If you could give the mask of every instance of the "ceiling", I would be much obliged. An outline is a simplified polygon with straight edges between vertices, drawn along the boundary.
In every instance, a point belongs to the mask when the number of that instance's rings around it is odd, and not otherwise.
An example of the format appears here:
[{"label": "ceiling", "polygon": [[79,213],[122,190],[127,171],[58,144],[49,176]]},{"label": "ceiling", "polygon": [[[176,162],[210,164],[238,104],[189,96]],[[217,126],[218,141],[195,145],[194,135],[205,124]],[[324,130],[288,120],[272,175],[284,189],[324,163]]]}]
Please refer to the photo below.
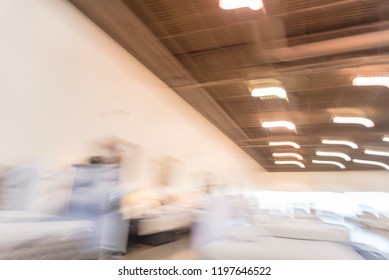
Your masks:
[{"label": "ceiling", "polygon": [[[264,8],[256,11],[246,8],[224,10],[219,7],[217,0],[71,0],[70,1],[217,127],[268,171],[341,171],[337,165],[313,164],[312,160],[336,161],[344,165],[346,170],[386,170],[380,166],[357,163],[333,156],[317,156],[316,151],[345,153],[353,159],[378,161],[389,165],[389,157],[365,154],[365,149],[389,151],[389,143],[382,141],[383,136],[389,134],[389,88],[382,86],[352,86],[352,78],[362,75],[389,75],[389,0],[264,0]],[[266,85],[275,81],[286,90],[288,99],[251,97],[251,87]],[[368,128],[357,124],[343,124],[333,123],[333,116],[348,116],[369,118],[376,126]],[[275,158],[272,153],[300,153],[305,169],[293,164],[276,165],[274,160],[297,160],[291,157]],[[261,123],[270,121],[289,121],[295,124],[296,130],[281,128],[262,128]],[[324,139],[354,141],[358,146],[358,150],[344,145],[330,145],[320,143]],[[293,141],[300,145],[300,150],[289,146],[268,146],[271,141]]]}]

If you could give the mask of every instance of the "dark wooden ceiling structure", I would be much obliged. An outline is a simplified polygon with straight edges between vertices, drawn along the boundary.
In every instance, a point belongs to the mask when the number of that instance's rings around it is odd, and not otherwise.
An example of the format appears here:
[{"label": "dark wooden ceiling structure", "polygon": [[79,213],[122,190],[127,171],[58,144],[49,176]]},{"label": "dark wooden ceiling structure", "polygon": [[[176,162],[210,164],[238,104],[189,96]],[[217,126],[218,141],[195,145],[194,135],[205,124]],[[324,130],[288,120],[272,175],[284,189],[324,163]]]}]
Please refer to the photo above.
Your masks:
[{"label": "dark wooden ceiling structure", "polygon": [[[389,88],[384,86],[352,86],[352,79],[358,75],[375,76],[389,76],[389,0],[263,0],[264,8],[256,11],[248,8],[229,10],[221,9],[217,0],[69,0],[99,26],[126,49],[268,171],[336,171],[341,169],[336,165],[314,164],[312,160],[336,161],[344,165],[346,170],[386,170],[382,166],[363,164],[337,157],[316,155],[316,151],[342,152],[354,159],[377,161],[389,165],[389,157],[365,154],[365,148],[389,152],[389,143],[382,140],[389,132]],[[256,84],[262,84],[269,79],[276,80],[287,92],[288,99],[266,98],[251,97],[250,88]],[[368,118],[374,122],[374,127],[369,128],[358,124],[339,124],[333,122],[333,116],[352,116]],[[297,160],[293,158],[274,158],[273,153],[300,153],[305,169],[293,164],[276,165],[275,160]],[[296,126],[295,130],[260,127],[264,121],[291,121]],[[351,141],[358,145],[358,150],[344,145],[321,144],[323,139]],[[300,145],[300,150],[289,146],[269,146],[271,141],[293,141]]]}]

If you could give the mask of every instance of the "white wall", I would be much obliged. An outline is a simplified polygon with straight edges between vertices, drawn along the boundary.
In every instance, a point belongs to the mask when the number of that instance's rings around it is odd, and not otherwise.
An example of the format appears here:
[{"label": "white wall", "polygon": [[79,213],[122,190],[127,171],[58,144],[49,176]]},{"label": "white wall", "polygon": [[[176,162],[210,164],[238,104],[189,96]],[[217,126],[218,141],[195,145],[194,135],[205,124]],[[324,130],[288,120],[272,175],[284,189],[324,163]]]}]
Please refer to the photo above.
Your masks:
[{"label": "white wall", "polygon": [[295,191],[378,191],[389,191],[389,171],[346,171],[344,172],[296,172],[258,173],[256,176],[256,181],[260,189],[272,190]]},{"label": "white wall", "polygon": [[1,132],[0,143],[0,161],[4,164],[12,164],[34,158],[53,158],[68,162],[73,162],[94,154],[91,150],[92,142],[106,135],[113,135],[143,146],[142,184],[149,184],[151,161],[164,156],[170,156],[183,162],[183,171],[188,179],[195,172],[208,171],[229,181],[247,183],[254,172],[261,172],[263,169],[156,77],[70,4],[66,1],[56,0],[1,0],[0,5],[0,121]]}]

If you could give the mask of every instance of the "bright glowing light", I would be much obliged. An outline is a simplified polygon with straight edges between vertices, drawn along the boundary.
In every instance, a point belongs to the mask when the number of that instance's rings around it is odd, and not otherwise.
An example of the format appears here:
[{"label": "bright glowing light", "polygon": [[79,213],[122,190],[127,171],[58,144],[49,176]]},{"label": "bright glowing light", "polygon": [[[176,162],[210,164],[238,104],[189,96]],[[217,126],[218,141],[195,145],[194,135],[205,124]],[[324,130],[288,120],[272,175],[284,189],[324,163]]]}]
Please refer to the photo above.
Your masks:
[{"label": "bright glowing light", "polygon": [[355,86],[382,86],[389,87],[389,77],[355,77],[353,80],[352,84]]},{"label": "bright glowing light", "polygon": [[333,120],[334,123],[349,124],[360,124],[365,126],[366,127],[374,127],[374,123],[370,120],[366,118],[358,117],[334,117]]},{"label": "bright glowing light", "polygon": [[275,96],[279,98],[286,99],[287,99],[287,94],[285,90],[283,88],[279,87],[269,87],[265,88],[255,88],[251,91],[251,95],[254,97],[266,97]]},{"label": "bright glowing light", "polygon": [[335,165],[341,168],[341,169],[345,169],[345,166],[342,164],[338,162],[334,161],[328,161],[316,160],[312,160],[312,163],[319,164]]},{"label": "bright glowing light", "polygon": [[387,170],[389,170],[389,166],[381,162],[365,160],[353,159],[353,162],[363,164],[375,165],[380,166],[386,169]]},{"label": "bright glowing light", "polygon": [[293,157],[300,160],[303,160],[303,157],[300,155],[296,153],[273,153],[273,155],[272,153],[273,157]]},{"label": "bright glowing light", "polygon": [[282,165],[288,164],[292,164],[297,165],[302,168],[305,168],[304,164],[300,162],[296,161],[275,161],[275,164]]},{"label": "bright glowing light", "polygon": [[329,144],[342,145],[346,145],[354,149],[358,149],[358,145],[353,142],[349,141],[337,140],[333,140],[326,139],[322,140],[322,143],[325,144]]},{"label": "bright glowing light", "polygon": [[285,141],[280,141],[278,142],[269,142],[269,145],[272,146],[291,146],[297,149],[301,148],[300,147],[297,143],[293,142]]},{"label": "bright glowing light", "polygon": [[262,8],[263,6],[262,0],[220,0],[219,3],[219,7],[226,10],[235,9],[240,8],[247,7],[253,10],[258,10]]},{"label": "bright glowing light", "polygon": [[384,138],[383,136],[383,141],[388,142],[389,142],[389,136],[385,136]]},{"label": "bright glowing light", "polygon": [[323,156],[338,157],[342,158],[347,161],[351,161],[351,157],[350,157],[346,154],[338,152],[329,152],[321,151],[317,151],[316,154],[318,156]]},{"label": "bright glowing light", "polygon": [[384,156],[389,156],[389,152],[380,151],[376,150],[365,149],[364,153],[367,154],[371,155]]},{"label": "bright glowing light", "polygon": [[272,122],[264,122],[262,123],[262,127],[267,128],[284,127],[290,130],[295,130],[296,128],[294,124],[288,121],[274,121]]}]

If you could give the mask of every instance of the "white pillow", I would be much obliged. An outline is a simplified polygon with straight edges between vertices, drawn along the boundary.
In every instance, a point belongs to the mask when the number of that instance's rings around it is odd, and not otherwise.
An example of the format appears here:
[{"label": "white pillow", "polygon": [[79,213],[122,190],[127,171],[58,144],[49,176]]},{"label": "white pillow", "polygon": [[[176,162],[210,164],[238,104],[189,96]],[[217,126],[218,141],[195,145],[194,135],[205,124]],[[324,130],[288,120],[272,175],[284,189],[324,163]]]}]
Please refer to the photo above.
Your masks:
[{"label": "white pillow", "polygon": [[3,173],[0,186],[0,210],[11,210],[32,211],[33,209],[34,194],[36,190],[38,177],[38,167],[31,165],[24,165],[10,168]]},{"label": "white pillow", "polygon": [[42,172],[38,182],[38,186],[34,201],[34,211],[41,213],[60,216],[67,210],[71,188],[73,173],[70,169],[62,168],[57,170]]}]

